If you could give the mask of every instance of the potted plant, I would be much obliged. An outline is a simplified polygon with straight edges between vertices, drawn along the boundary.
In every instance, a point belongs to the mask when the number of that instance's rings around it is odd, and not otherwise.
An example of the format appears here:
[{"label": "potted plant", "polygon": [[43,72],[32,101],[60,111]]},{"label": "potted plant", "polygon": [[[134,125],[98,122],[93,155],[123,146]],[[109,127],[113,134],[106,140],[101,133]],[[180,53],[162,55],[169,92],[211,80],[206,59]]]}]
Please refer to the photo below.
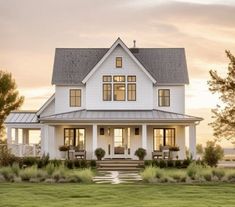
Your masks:
[{"label": "potted plant", "polygon": [[142,148],[138,148],[135,152],[135,154],[139,159],[140,160],[144,160],[144,158],[146,155],[146,150]]},{"label": "potted plant", "polygon": [[97,148],[95,151],[95,154],[97,158],[97,160],[102,160],[102,159],[105,155],[105,150],[101,148]]},{"label": "potted plant", "polygon": [[169,148],[170,154],[172,159],[178,159],[178,151],[180,150],[178,146],[172,146]]},{"label": "potted plant", "polygon": [[61,156],[62,159],[66,159],[66,155],[68,150],[69,150],[69,146],[63,145],[58,147],[60,148],[59,149]]}]

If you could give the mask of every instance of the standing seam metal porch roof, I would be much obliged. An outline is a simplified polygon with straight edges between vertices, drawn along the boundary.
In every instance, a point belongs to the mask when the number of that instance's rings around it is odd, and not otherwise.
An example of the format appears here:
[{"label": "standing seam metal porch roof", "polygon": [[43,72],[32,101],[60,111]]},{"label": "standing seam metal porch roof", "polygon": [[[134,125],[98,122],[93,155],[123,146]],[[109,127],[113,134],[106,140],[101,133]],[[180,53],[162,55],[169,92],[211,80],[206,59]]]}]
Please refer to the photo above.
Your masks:
[{"label": "standing seam metal porch roof", "polygon": [[7,124],[29,124],[31,123],[35,124],[39,123],[38,116],[37,118],[36,111],[14,111],[10,113],[7,117],[4,123]]},{"label": "standing seam metal porch roof", "polygon": [[102,110],[80,110],[78,111],[74,111],[66,113],[57,114],[49,116],[42,117],[41,116],[40,121],[51,121],[53,122],[60,121],[76,122],[83,121],[135,121],[133,122],[140,121],[164,122],[164,121],[168,122],[172,121],[173,122],[191,122],[200,121],[203,119],[202,118],[181,114],[176,113],[157,110]]}]

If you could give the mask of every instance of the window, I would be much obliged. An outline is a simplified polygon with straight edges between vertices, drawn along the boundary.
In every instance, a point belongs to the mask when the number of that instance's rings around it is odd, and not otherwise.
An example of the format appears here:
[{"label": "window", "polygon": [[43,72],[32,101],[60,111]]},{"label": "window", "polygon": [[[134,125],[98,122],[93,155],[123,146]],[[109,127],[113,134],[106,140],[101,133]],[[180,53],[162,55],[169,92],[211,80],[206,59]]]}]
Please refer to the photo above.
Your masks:
[{"label": "window", "polygon": [[70,129],[66,128],[68,129],[64,129],[64,144],[67,146],[72,146],[77,148],[75,149],[81,150],[85,150],[85,129],[69,128]]},{"label": "window", "polygon": [[153,146],[154,150],[160,150],[160,146],[175,146],[175,129],[154,129]]},{"label": "window", "polygon": [[103,76],[103,82],[111,82],[112,80],[112,76]]},{"label": "window", "polygon": [[[122,75],[117,75],[113,76],[109,75],[105,75],[102,77],[103,85],[103,101],[113,101],[111,100],[118,101],[125,101],[126,99],[129,101],[136,101],[136,76],[132,75],[128,76]],[[126,84],[126,79],[129,82],[127,83]],[[127,95],[127,99],[126,97]]]},{"label": "window", "polygon": [[136,76],[128,76],[127,79],[128,82],[136,82]]},{"label": "window", "polygon": [[114,76],[113,79],[114,82],[125,82],[125,76]]},{"label": "window", "polygon": [[70,107],[81,107],[81,89],[70,89]]},{"label": "window", "polygon": [[116,68],[122,68],[122,57],[116,57]]},{"label": "window", "polygon": [[127,93],[129,94],[127,94],[128,98],[128,101],[136,101],[136,84],[134,83],[132,84],[128,84],[127,88],[128,87]]},{"label": "window", "polygon": [[111,101],[112,97],[112,84],[103,84],[103,101]]},{"label": "window", "polygon": [[158,105],[161,107],[166,107],[170,106],[170,90],[168,89],[159,89],[158,92]]},{"label": "window", "polygon": [[113,91],[114,95],[114,101],[125,101],[125,89],[126,91],[125,87],[125,84],[114,84],[114,93]]}]

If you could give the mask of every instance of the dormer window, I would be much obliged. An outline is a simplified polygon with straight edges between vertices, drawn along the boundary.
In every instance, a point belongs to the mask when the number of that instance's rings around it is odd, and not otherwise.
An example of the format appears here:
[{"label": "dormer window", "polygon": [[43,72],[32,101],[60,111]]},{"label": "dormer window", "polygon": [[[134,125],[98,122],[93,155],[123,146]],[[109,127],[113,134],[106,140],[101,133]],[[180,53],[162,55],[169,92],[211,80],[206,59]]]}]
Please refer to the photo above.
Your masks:
[{"label": "dormer window", "polygon": [[81,89],[70,89],[70,107],[81,107]]},{"label": "dormer window", "polygon": [[116,57],[116,68],[122,68],[122,57]]},{"label": "dormer window", "polygon": [[158,92],[158,105],[161,107],[169,107],[170,105],[170,90],[168,89],[159,89]]}]

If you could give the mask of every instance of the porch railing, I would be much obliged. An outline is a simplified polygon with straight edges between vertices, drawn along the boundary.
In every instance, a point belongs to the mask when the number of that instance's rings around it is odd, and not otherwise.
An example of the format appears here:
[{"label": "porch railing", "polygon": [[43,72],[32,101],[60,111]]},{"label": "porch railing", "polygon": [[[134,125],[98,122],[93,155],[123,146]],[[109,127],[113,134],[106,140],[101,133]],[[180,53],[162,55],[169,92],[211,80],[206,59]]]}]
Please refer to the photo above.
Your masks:
[{"label": "porch railing", "polygon": [[31,156],[33,157],[40,156],[40,151],[38,145],[34,144],[33,145],[23,144],[0,144],[0,147],[7,147],[10,151],[13,154],[18,157],[24,157]]}]

